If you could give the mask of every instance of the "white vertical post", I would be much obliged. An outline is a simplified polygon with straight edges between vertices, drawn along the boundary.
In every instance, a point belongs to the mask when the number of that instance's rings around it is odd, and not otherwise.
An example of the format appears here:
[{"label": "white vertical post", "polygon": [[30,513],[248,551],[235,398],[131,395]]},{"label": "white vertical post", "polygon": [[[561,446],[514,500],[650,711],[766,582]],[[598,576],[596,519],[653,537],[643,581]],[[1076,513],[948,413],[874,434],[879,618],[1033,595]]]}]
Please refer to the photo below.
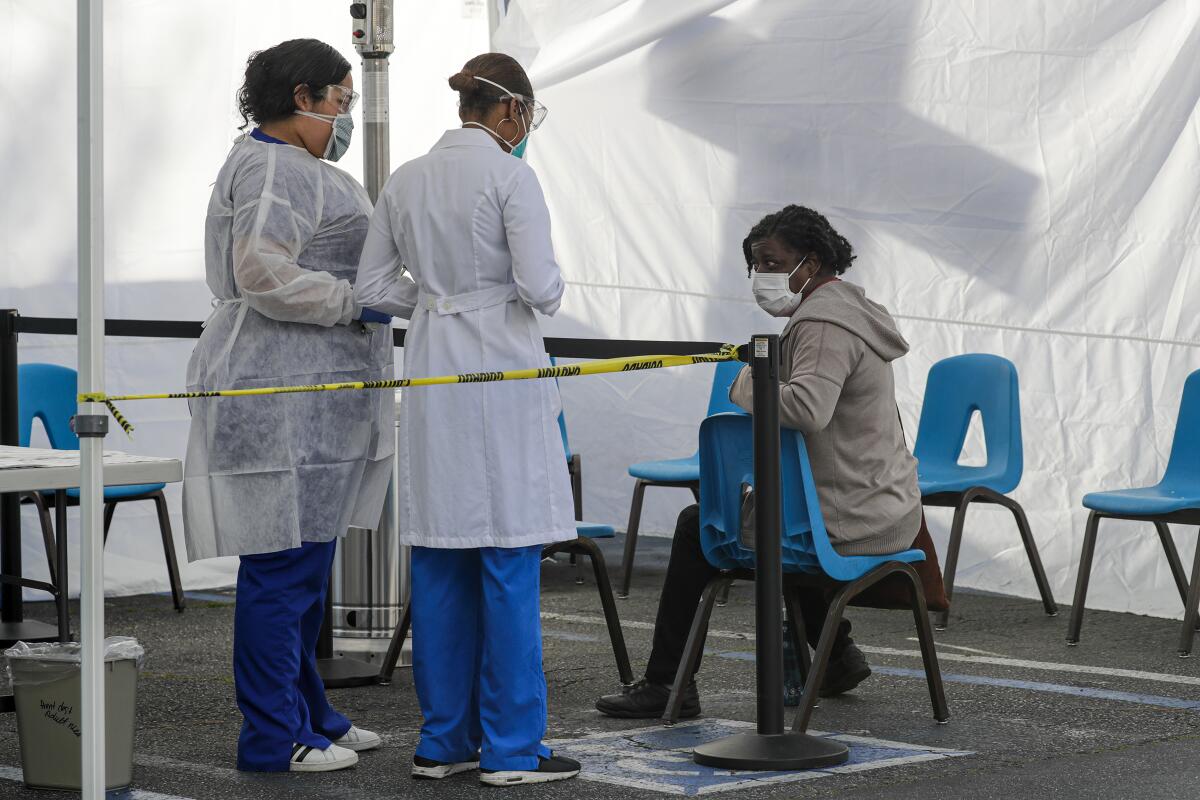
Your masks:
[{"label": "white vertical post", "polygon": [[[104,285],[102,88],[103,68],[102,32],[103,22],[103,0],[77,0],[78,40],[77,86],[78,104],[77,164],[78,186],[78,358],[80,392],[104,392]],[[81,487],[81,644],[82,800],[102,800],[105,796],[105,699],[103,661],[104,617],[103,539],[101,515],[103,484],[103,437],[85,436],[80,438]],[[106,414],[103,405],[91,403],[79,404],[79,415]]]}]

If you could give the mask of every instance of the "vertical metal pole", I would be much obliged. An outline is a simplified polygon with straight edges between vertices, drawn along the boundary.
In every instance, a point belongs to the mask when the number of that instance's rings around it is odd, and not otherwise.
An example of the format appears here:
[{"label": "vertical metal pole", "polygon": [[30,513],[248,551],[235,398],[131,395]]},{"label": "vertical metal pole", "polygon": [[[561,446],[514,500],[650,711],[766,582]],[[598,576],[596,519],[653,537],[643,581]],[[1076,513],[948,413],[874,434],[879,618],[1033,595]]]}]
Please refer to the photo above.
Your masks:
[{"label": "vertical metal pole", "polygon": [[[78,192],[78,350],[79,388],[81,392],[104,392],[104,285],[102,88],[103,72],[103,0],[78,0],[77,25],[78,51],[77,74],[78,112],[77,158]],[[82,800],[102,800],[105,795],[105,702],[103,661],[104,621],[103,588],[103,541],[101,513],[103,485],[103,437],[86,435],[80,438],[81,490],[81,644]],[[80,403],[78,415],[104,415],[105,407],[91,403]]]},{"label": "vertical metal pole", "polygon": [[364,184],[372,203],[376,202],[379,194],[390,173],[389,70],[388,53],[378,54],[363,54],[363,111],[365,134],[364,157]]},{"label": "vertical metal pole", "polygon": [[[16,328],[18,313],[12,309],[0,310],[0,444],[14,446],[19,445],[19,433],[17,367],[18,335]],[[0,573],[18,576],[22,574],[21,553],[21,520],[18,494],[10,493],[0,497]],[[8,584],[0,584],[0,621],[18,623],[23,621],[23,608],[22,587]]]},{"label": "vertical metal pole", "polygon": [[753,417],[755,487],[756,613],[757,720],[759,735],[778,735],[784,731],[782,628],[781,601],[782,596],[779,392],[779,339],[777,335],[753,336],[751,360],[754,404]]}]

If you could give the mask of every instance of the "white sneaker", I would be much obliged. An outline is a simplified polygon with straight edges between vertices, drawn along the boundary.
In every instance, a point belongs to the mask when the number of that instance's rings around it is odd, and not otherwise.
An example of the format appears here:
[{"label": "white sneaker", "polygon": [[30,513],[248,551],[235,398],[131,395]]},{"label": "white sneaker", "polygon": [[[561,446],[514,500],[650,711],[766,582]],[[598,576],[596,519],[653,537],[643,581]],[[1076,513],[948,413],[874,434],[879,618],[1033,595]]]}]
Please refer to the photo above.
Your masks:
[{"label": "white sneaker", "polygon": [[479,768],[479,761],[459,762],[441,762],[414,755],[411,776],[414,779],[438,780]]},{"label": "white sneaker", "polygon": [[337,745],[332,745],[323,751],[301,744],[294,745],[289,769],[293,772],[325,772],[343,769],[351,767],[358,763],[359,758],[356,752]]},{"label": "white sneaker", "polygon": [[374,749],[380,747],[382,743],[381,737],[373,732],[353,726],[341,737],[332,743],[338,746],[353,751],[360,752]]},{"label": "white sneaker", "polygon": [[573,759],[552,754],[549,758],[539,757],[537,770],[481,771],[480,780],[482,784],[501,787],[523,784],[552,782],[575,778],[581,771],[581,764]]}]

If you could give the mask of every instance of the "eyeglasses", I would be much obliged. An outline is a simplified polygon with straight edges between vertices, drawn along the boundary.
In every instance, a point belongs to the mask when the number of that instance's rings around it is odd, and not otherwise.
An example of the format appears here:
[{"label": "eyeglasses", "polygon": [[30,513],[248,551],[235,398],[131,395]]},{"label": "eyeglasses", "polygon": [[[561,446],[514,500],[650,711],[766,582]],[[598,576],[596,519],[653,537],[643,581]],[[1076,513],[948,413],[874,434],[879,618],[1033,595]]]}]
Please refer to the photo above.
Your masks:
[{"label": "eyeglasses", "polygon": [[497,98],[497,102],[504,102],[510,99],[515,99],[524,104],[531,114],[531,122],[529,126],[530,131],[536,131],[543,122],[548,113],[548,109],[544,105],[532,98],[510,91],[502,85],[483,77],[475,76],[476,80],[483,82],[501,90],[505,94]]},{"label": "eyeglasses", "polygon": [[[548,109],[544,105],[532,98],[528,98],[520,94],[510,93],[510,96],[522,103],[530,110],[532,119],[529,127],[531,131],[536,131],[544,121],[548,113]],[[502,101],[507,98],[501,98]]]},{"label": "eyeglasses", "polygon": [[[339,104],[339,113],[350,113],[356,106],[360,98],[360,94],[340,84],[328,85],[326,94],[327,98]],[[338,91],[339,98],[332,97],[328,94],[329,89]]]}]

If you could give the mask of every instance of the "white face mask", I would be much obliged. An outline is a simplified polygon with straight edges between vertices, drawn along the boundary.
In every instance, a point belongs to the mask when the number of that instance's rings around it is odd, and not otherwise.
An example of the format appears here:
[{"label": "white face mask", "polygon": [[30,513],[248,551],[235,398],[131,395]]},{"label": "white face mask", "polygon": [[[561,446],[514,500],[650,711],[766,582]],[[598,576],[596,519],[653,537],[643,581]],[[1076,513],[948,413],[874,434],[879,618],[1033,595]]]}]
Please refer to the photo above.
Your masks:
[{"label": "white face mask", "polygon": [[757,303],[767,313],[777,317],[790,317],[799,306],[803,299],[803,291],[812,280],[812,276],[804,283],[799,292],[793,293],[790,289],[790,279],[808,259],[804,258],[790,273],[755,273],[752,277],[752,289]]}]

